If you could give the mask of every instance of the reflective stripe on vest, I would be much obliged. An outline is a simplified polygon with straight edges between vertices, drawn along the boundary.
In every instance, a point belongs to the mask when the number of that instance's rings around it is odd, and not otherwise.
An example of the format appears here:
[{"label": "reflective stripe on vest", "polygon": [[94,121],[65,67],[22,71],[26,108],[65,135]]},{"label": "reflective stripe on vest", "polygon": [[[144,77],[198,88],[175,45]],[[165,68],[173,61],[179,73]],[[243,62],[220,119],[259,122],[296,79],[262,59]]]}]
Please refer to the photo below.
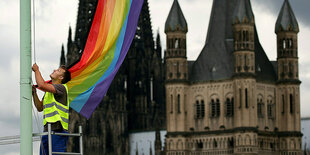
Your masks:
[{"label": "reflective stripe on vest", "polygon": [[[59,115],[58,111],[54,111],[54,112],[47,114],[43,115],[43,119],[55,116],[55,115]],[[64,123],[69,123],[69,120],[63,117],[61,117],[62,121],[66,122]]]},{"label": "reflective stripe on vest", "polygon": [[[54,97],[54,94],[49,92],[46,92],[44,97],[43,104],[43,124],[45,125],[47,122],[52,123],[59,121],[60,121],[61,125],[62,125],[63,129],[68,130],[69,116],[69,107],[68,96],[67,97],[67,106],[64,105],[56,101]],[[67,94],[68,95],[68,89],[66,85],[67,84],[62,84],[65,86]]]},{"label": "reflective stripe on vest", "polygon": [[49,108],[55,106],[56,106],[56,108],[66,113],[70,112],[69,111],[68,109],[64,108],[61,106],[60,106],[54,102],[51,103],[47,104],[46,103],[43,107],[45,110],[45,108]]}]

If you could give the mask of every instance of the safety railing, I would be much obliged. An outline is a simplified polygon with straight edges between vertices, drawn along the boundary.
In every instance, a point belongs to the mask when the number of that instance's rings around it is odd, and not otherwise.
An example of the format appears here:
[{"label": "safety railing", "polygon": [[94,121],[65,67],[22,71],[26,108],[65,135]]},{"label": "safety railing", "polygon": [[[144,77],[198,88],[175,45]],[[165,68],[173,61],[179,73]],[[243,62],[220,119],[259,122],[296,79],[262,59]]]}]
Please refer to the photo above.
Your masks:
[{"label": "safety railing", "polygon": [[[61,133],[55,132],[51,130],[51,124],[48,124],[48,132],[38,133],[34,133],[32,137],[41,136],[47,135],[48,137],[48,145],[49,155],[57,154],[58,155],[83,155],[83,139],[82,126],[79,126],[79,133]],[[80,151],[79,153],[69,152],[52,152],[52,135],[68,136],[71,137],[79,137],[79,141]]]}]

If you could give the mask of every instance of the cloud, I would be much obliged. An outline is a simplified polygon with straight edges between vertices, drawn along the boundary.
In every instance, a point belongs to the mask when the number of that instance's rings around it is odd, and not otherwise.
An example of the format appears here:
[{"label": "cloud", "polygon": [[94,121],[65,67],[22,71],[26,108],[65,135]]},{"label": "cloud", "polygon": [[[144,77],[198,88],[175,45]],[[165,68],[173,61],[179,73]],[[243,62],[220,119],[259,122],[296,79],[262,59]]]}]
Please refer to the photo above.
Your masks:
[{"label": "cloud", "polygon": [[[289,1],[296,17],[299,23],[301,24],[309,25],[310,23],[310,19],[308,16],[310,13],[309,9],[310,3],[310,1],[308,0],[291,0]],[[279,13],[283,4],[284,0],[253,0],[252,2],[252,6],[256,5],[266,9],[272,14],[278,16]]]}]

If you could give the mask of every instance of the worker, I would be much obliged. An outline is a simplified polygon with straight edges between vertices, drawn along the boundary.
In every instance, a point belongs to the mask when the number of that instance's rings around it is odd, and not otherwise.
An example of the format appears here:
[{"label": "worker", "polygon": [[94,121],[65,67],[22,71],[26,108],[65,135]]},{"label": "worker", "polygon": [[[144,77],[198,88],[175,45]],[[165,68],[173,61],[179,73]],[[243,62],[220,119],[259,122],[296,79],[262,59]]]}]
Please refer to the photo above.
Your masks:
[{"label": "worker", "polygon": [[[32,94],[35,106],[39,112],[43,112],[43,116],[44,132],[48,132],[48,124],[51,124],[51,130],[55,132],[68,133],[69,113],[68,90],[66,83],[71,80],[71,75],[65,66],[61,66],[53,71],[50,76],[52,83],[46,83],[41,74],[39,68],[37,64],[33,64],[32,69],[35,75],[35,78],[38,88],[44,91],[45,93],[41,101],[39,98],[36,91],[36,87],[32,85]],[[52,152],[66,152],[66,147],[68,136],[52,135]],[[48,136],[46,135],[42,137],[40,151],[40,155],[49,155],[48,144]]]}]

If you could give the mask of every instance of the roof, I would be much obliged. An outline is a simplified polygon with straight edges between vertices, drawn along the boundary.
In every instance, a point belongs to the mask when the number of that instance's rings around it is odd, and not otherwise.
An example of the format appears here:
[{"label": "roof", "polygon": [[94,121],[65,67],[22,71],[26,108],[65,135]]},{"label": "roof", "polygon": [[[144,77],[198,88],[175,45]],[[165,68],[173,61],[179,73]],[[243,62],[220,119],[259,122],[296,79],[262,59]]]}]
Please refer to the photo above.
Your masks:
[{"label": "roof", "polygon": [[180,6],[178,2],[178,0],[174,0],[173,4],[171,8],[165,24],[165,32],[169,31],[173,31],[180,30],[186,32],[188,31],[187,23],[184,16]]},{"label": "roof", "polygon": [[244,21],[244,20],[248,21],[252,23],[253,22],[254,24],[254,15],[252,11],[251,4],[249,0],[239,0],[237,3],[236,7],[233,14],[233,23],[239,23]]},{"label": "roof", "polygon": [[[237,4],[238,0],[214,0],[213,3],[211,15],[208,32],[205,44],[200,54],[195,62],[191,64],[191,68],[189,68],[189,80],[192,82],[219,80],[231,79],[234,73],[233,52],[234,51],[233,44],[233,32],[232,23],[233,13]],[[258,81],[267,81],[276,82],[276,74],[273,67],[259,41],[255,26],[255,51],[256,73]]]},{"label": "roof", "polygon": [[299,28],[298,23],[292,9],[290,4],[288,0],[285,0],[283,4],[277,20],[275,28],[275,32],[278,33],[280,31],[292,31],[299,32]]}]

